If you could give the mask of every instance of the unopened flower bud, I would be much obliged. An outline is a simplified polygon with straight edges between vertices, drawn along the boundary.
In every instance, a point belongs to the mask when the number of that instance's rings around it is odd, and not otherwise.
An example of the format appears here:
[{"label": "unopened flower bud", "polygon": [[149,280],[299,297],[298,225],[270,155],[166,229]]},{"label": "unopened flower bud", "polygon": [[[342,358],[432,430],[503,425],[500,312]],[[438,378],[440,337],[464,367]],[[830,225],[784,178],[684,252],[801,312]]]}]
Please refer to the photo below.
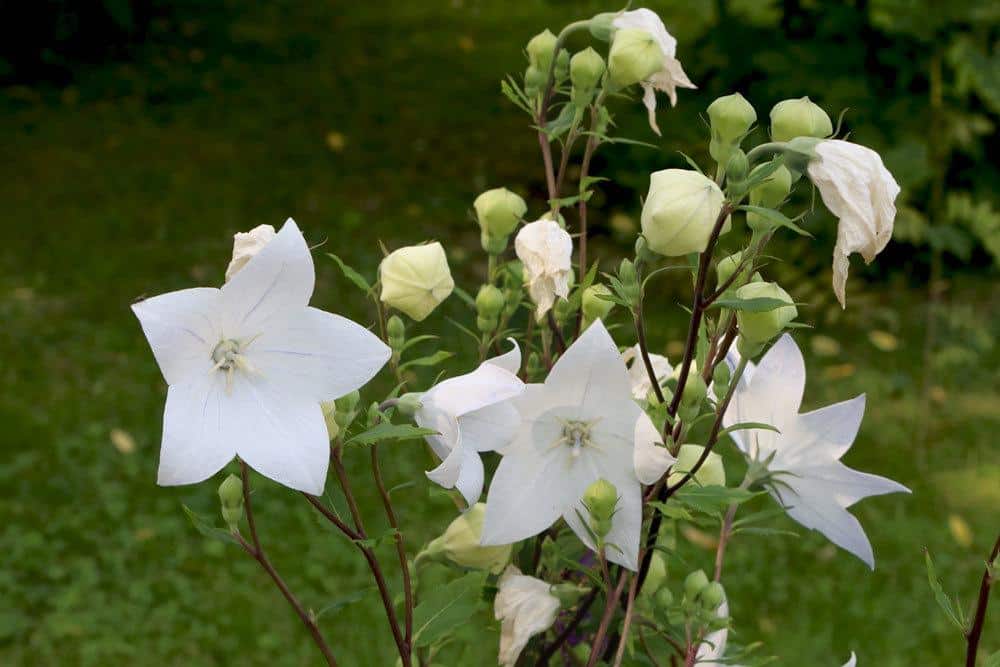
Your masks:
[{"label": "unopened flower bud", "polygon": [[611,84],[619,90],[646,80],[664,67],[664,55],[662,49],[652,34],[645,30],[633,28],[622,28],[614,33],[608,60],[608,73]]},{"label": "unopened flower bud", "polygon": [[[716,266],[717,280],[717,284],[721,286],[729,280],[740,266],[743,260],[743,256],[742,252],[737,252],[719,260]],[[748,263],[742,270],[745,276],[750,264]],[[733,282],[738,284],[740,277],[737,277]]]},{"label": "unopened flower bud", "polygon": [[336,423],[342,430],[352,423],[357,414],[357,409],[360,402],[360,394],[358,390],[354,390],[334,401],[335,408],[334,417]]},{"label": "unopened flower bud", "polygon": [[[724,465],[721,457],[716,452],[710,452],[702,465],[693,476],[693,481],[700,486],[725,486],[726,481]],[[684,444],[678,452],[677,460],[672,467],[668,480],[668,484],[676,484],[689,472],[691,471],[704,452],[704,447],[693,444]]]},{"label": "unopened flower bud", "polygon": [[454,286],[444,249],[439,242],[405,247],[393,252],[383,259],[379,269],[382,286],[381,301],[401,311],[417,321],[422,321],[445,299],[451,294]]},{"label": "unopened flower bud", "polygon": [[700,405],[707,394],[707,387],[699,372],[691,372],[688,376],[681,399],[681,405],[688,407]]},{"label": "unopened flower bud", "polygon": [[405,325],[400,317],[396,315],[392,315],[387,321],[386,330],[389,345],[394,351],[398,351],[402,347],[405,342]]},{"label": "unopened flower bud", "polygon": [[698,599],[704,590],[709,586],[710,582],[706,574],[703,570],[698,570],[689,574],[685,579],[684,586],[685,598],[692,602]]},{"label": "unopened flower bud", "polygon": [[570,61],[570,77],[572,85],[572,100],[579,106],[583,106],[589,103],[605,71],[606,67],[604,60],[592,47],[588,48],[575,54]]},{"label": "unopened flower bud", "polygon": [[485,284],[480,288],[475,301],[478,315],[483,318],[491,320],[496,320],[503,309],[505,304],[505,299],[503,294],[500,289],[491,284]]},{"label": "unopened flower bud", "polygon": [[571,608],[588,592],[588,588],[569,582],[562,582],[551,587],[550,593],[559,599],[563,608]]},{"label": "unopened flower bud", "polygon": [[443,534],[431,541],[425,549],[416,557],[421,561],[449,562],[465,568],[489,571],[498,575],[509,561],[512,549],[512,545],[481,546],[480,542],[486,509],[485,503],[477,503],[451,522]]},{"label": "unopened flower bud", "polygon": [[823,138],[833,135],[833,127],[830,117],[826,112],[807,97],[796,99],[788,99],[777,103],[770,112],[772,140],[779,142],[784,142],[800,136]]},{"label": "unopened flower bud", "polygon": [[596,15],[589,20],[589,30],[592,36],[600,41],[609,42],[614,31],[613,21],[619,16],[619,12],[605,12]]},{"label": "unopened flower bud", "polygon": [[721,97],[712,102],[707,109],[711,124],[710,154],[720,165],[726,165],[731,155],[756,120],[756,112],[746,99],[738,93]]},{"label": "unopened flower bud", "polygon": [[328,436],[331,441],[335,439],[340,434],[340,427],[336,420],[336,404],[333,400],[321,402],[320,405],[328,432]]},{"label": "unopened flower bud", "polygon": [[731,153],[726,168],[726,173],[727,181],[737,183],[745,180],[749,172],[749,163],[746,154],[737,147]]},{"label": "unopened flower bud", "polygon": [[736,297],[741,300],[764,298],[777,300],[788,304],[760,312],[753,312],[749,310],[737,310],[737,318],[741,339],[750,343],[763,344],[780,334],[797,315],[797,309],[790,295],[774,282],[755,282],[743,286],[736,291]]},{"label": "unopened flower bud", "polygon": [[508,189],[500,187],[485,191],[476,198],[473,205],[476,213],[477,220],[482,232],[492,237],[505,239],[512,233],[527,211],[527,206],[523,198]]},{"label": "unopened flower bud", "polygon": [[641,293],[641,287],[639,283],[637,271],[633,262],[626,258],[621,261],[617,277],[623,287],[624,293],[622,296],[633,306],[638,305]]},{"label": "unopened flower bud", "polygon": [[[783,165],[775,170],[768,178],[750,190],[749,199],[751,205],[776,209],[785,201],[791,190],[793,179],[791,172]],[[748,226],[755,231],[765,231],[772,228],[776,225],[760,214],[750,210],[747,214]]]},{"label": "unopened flower bud", "polygon": [[597,536],[602,540],[610,531],[613,517],[618,500],[617,488],[608,481],[602,478],[594,482],[585,490],[582,500],[590,515],[590,527]]},{"label": "unopened flower bud", "polygon": [[229,474],[218,488],[218,494],[220,501],[222,517],[231,531],[236,531],[243,514],[244,499],[242,481],[235,474]]},{"label": "unopened flower bud", "polygon": [[396,399],[395,408],[401,413],[408,416],[414,415],[422,406],[421,400],[422,394],[418,392],[411,392],[403,395]]},{"label": "unopened flower bud", "polygon": [[649,244],[645,237],[640,234],[637,238],[636,242],[634,246],[636,261],[637,264],[655,263],[660,258],[650,249]]},{"label": "unopened flower bud", "polygon": [[526,364],[526,372],[528,380],[539,378],[543,371],[541,360],[537,352],[531,352],[528,356]]},{"label": "unopened flower bud", "polygon": [[723,362],[716,365],[713,372],[713,389],[717,397],[723,397],[729,386],[731,378],[731,372],[727,363]]},{"label": "unopened flower bud", "polygon": [[714,612],[722,602],[725,596],[724,587],[719,583],[713,581],[701,591],[700,600],[703,606],[706,611]]},{"label": "unopened flower bud", "polygon": [[530,97],[534,97],[540,93],[547,83],[548,70],[543,70],[533,65],[529,65],[524,74],[524,92]]},{"label": "unopened flower bud", "polygon": [[[668,169],[652,173],[649,191],[644,203],[641,215],[642,230],[651,250],[664,256],[675,257],[705,250],[724,201],[724,195],[714,181],[693,170]],[[725,233],[730,229],[728,219],[721,231]]]},{"label": "unopened flower bud", "polygon": [[556,63],[554,72],[555,80],[558,81],[564,81],[569,77],[570,58],[569,53],[566,49],[561,49],[556,58]]},{"label": "unopened flower bud", "polygon": [[588,322],[592,322],[596,320],[605,318],[613,308],[615,304],[608,298],[612,295],[611,290],[604,285],[598,283],[590,286],[582,293],[582,310],[584,318]]},{"label": "unopened flower bud", "polygon": [[542,32],[534,36],[527,44],[526,49],[530,64],[547,75],[552,63],[552,60],[557,41],[557,36],[547,29]]},{"label": "unopened flower bud", "polygon": [[654,599],[655,603],[661,610],[668,608],[674,604],[674,596],[669,587],[665,586],[656,591]]}]

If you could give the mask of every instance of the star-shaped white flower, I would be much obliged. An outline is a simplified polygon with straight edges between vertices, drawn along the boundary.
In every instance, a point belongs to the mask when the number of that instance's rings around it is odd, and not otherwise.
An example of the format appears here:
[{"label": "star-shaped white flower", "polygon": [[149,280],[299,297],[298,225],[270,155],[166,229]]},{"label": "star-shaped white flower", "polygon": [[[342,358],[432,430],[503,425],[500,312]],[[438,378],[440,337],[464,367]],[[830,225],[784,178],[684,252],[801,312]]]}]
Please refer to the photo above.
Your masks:
[{"label": "star-shaped white flower", "polygon": [[740,430],[732,434],[737,445],[749,458],[763,461],[773,455],[769,470],[779,474],[770,492],[793,519],[808,528],[819,531],[840,547],[852,553],[874,570],[874,558],[871,545],[860,523],[847,509],[866,497],[898,492],[910,492],[907,488],[890,479],[853,470],[840,462],[840,458],[849,450],[859,429],[865,406],[865,395],[803,414],[799,412],[805,385],[805,366],[801,352],[790,335],[784,334],[755,366],[749,363],[736,389],[722,423],[727,427],[740,422],[767,423],[780,431],[754,429]]},{"label": "star-shaped white flower", "polygon": [[567,298],[571,273],[572,240],[568,232],[556,222],[550,219],[545,218],[526,224],[515,237],[515,252],[523,265],[524,277],[531,299],[536,305],[536,319],[541,320],[554,304],[556,297]]},{"label": "star-shaped white flower", "polygon": [[698,88],[688,78],[676,56],[677,40],[667,30],[659,16],[651,10],[644,8],[624,12],[613,20],[612,25],[617,29],[641,29],[651,34],[660,47],[663,54],[663,68],[641,84],[644,91],[643,102],[648,111],[649,123],[654,132],[660,134],[655,115],[657,90],[667,93],[672,106],[676,106],[677,96],[676,91],[678,87],[693,89]]},{"label": "star-shaped white flower", "polygon": [[430,479],[445,488],[458,488],[470,507],[479,500],[484,482],[484,471],[479,452],[497,450],[508,444],[516,435],[521,417],[509,399],[522,394],[525,386],[516,374],[522,362],[519,348],[515,345],[514,349],[503,355],[486,361],[471,373],[445,380],[433,387],[421,396],[421,406],[413,416],[419,426],[436,430],[440,434],[425,438],[442,462],[438,467],[426,473]]},{"label": "star-shaped white flower", "polygon": [[532,636],[546,631],[554,622],[559,612],[560,604],[559,599],[551,593],[551,587],[547,582],[524,574],[516,567],[510,564],[498,581],[498,591],[494,601],[495,618],[501,622],[501,632],[498,662],[504,667],[513,667],[524,648]]},{"label": "star-shaped white flower", "polygon": [[879,154],[864,146],[840,140],[825,140],[817,143],[815,149],[817,157],[810,161],[807,170],[809,177],[819,190],[824,204],[839,219],[837,239],[833,255],[833,289],[843,308],[846,303],[845,289],[849,266],[849,254],[856,252],[861,253],[866,263],[871,263],[877,254],[883,250],[891,238],[896,212],[895,199],[901,190],[892,175],[884,166]]},{"label": "star-shaped white flower", "polygon": [[278,234],[219,289],[206,287],[181,290],[143,300],[133,305],[168,387],[158,478],[159,485],[193,484],[209,478],[237,455],[258,472],[288,487],[316,495],[322,494],[328,465],[329,437],[319,402],[340,397],[367,383],[388,360],[392,351],[369,331],[348,319],[307,306],[314,288],[314,267],[308,247],[295,222],[289,219]]},{"label": "star-shaped white flower", "polygon": [[633,399],[628,373],[616,346],[601,320],[595,320],[556,363],[543,384],[528,384],[524,393],[513,401],[522,418],[515,440],[500,452],[503,456],[490,486],[482,542],[485,546],[512,543],[543,531],[562,516],[587,547],[596,548],[581,518],[589,514],[581,499],[588,486],[602,477],[616,487],[619,499],[607,541],[606,558],[629,568],[636,570],[641,521],[641,484],[656,481],[673,461],[666,449],[656,444],[661,439],[654,425]]}]

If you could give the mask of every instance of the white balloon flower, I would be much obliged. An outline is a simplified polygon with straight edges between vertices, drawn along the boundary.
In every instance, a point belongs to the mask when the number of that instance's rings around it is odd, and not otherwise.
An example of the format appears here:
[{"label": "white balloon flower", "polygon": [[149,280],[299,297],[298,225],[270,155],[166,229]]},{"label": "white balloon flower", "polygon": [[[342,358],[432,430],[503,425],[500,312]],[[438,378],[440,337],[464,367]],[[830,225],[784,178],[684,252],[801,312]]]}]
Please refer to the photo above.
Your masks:
[{"label": "white balloon flower", "polygon": [[774,473],[779,473],[770,492],[793,519],[805,527],[819,531],[836,544],[859,558],[874,570],[874,557],[871,545],[860,523],[847,509],[866,497],[898,492],[910,492],[907,488],[890,479],[853,470],[839,461],[850,448],[861,424],[865,403],[865,395],[803,414],[799,413],[805,385],[805,366],[801,352],[790,335],[784,334],[764,356],[758,365],[749,364],[736,388],[723,420],[726,427],[742,422],[766,423],[779,430],[747,429],[733,432],[732,436],[739,449],[749,458],[763,461],[773,456],[767,468]]},{"label": "white balloon flower", "polygon": [[659,45],[663,55],[663,68],[641,83],[644,93],[643,102],[648,111],[649,123],[654,132],[661,134],[655,116],[656,106],[656,90],[667,93],[672,106],[676,106],[677,96],[676,91],[677,87],[693,89],[698,87],[689,80],[676,56],[677,40],[667,30],[659,16],[651,10],[644,8],[624,12],[613,20],[612,24],[615,29],[639,29],[647,31]]},{"label": "white balloon flower", "polygon": [[323,491],[329,459],[329,440],[320,402],[340,397],[366,384],[390,358],[391,350],[366,329],[349,320],[308,306],[315,280],[312,256],[298,227],[290,218],[278,234],[247,262],[221,289],[207,287],[179,290],[144,300],[132,305],[168,386],[158,477],[159,485],[191,484],[208,479],[237,455],[258,472],[288,487],[319,496]]},{"label": "white balloon flower", "polygon": [[596,549],[584,522],[589,513],[581,499],[589,485],[602,478],[613,484],[620,495],[607,541],[606,558],[635,571],[642,518],[641,485],[656,482],[674,460],[660,443],[660,436],[652,422],[633,399],[629,375],[615,344],[600,319],[595,321],[560,357],[543,384],[528,384],[524,393],[513,401],[522,418],[514,441],[500,452],[503,456],[489,489],[482,543],[488,545],[512,543],[540,533],[562,517],[589,548]]},{"label": "white balloon flower", "polygon": [[891,239],[896,212],[895,199],[901,190],[892,175],[884,166],[879,154],[864,146],[840,140],[825,140],[817,143],[815,150],[817,157],[808,162],[807,173],[819,191],[824,204],[839,219],[837,239],[833,255],[833,288],[842,308],[846,303],[845,289],[849,266],[849,255],[856,252],[861,254],[866,263],[871,263]]},{"label": "white balloon flower", "polygon": [[436,430],[438,434],[425,438],[442,463],[436,468],[426,473],[429,479],[445,488],[458,488],[470,507],[478,501],[484,484],[484,469],[479,452],[500,449],[509,443],[517,432],[520,419],[519,412],[508,400],[523,393],[525,386],[516,374],[521,364],[520,349],[515,345],[514,349],[503,355],[486,361],[473,372],[445,380],[433,387],[420,397],[420,406],[413,416],[419,426]]},{"label": "white balloon flower", "polygon": [[515,566],[509,564],[497,583],[498,591],[494,600],[495,618],[501,622],[501,632],[498,662],[504,667],[514,667],[521,653],[531,637],[547,630],[554,622],[559,612],[560,600],[551,593],[551,586],[545,581],[524,574]]},{"label": "white balloon flower", "polygon": [[552,307],[557,296],[564,299],[568,297],[571,272],[572,240],[569,234],[556,222],[550,219],[543,218],[526,225],[520,230],[515,238],[515,251],[523,265],[524,277],[531,299],[536,305],[536,318],[540,321]]}]

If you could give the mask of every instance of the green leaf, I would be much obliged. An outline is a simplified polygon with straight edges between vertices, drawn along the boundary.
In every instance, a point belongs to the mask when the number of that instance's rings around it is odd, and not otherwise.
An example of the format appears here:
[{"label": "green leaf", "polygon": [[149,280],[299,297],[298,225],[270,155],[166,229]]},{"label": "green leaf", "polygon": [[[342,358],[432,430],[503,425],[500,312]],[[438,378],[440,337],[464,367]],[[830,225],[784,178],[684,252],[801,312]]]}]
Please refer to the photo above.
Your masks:
[{"label": "green leaf", "polygon": [[740,422],[724,429],[719,433],[719,437],[730,434],[733,432],[740,430],[766,430],[778,433],[780,433],[780,430],[773,426],[765,423],[757,422]]},{"label": "green leaf", "polygon": [[700,174],[705,175],[703,170],[698,163],[694,161],[691,157],[684,153],[680,151],[678,152],[692,168]]},{"label": "green leaf", "polygon": [[1000,667],[1000,651],[999,651],[987,657],[984,664],[984,667]]},{"label": "green leaf", "polygon": [[508,76],[506,80],[501,80],[501,91],[507,98],[519,108],[530,115],[534,116],[530,101],[522,91],[519,85],[512,77]]},{"label": "green leaf", "polygon": [[183,510],[197,531],[205,536],[225,542],[236,544],[240,544],[234,535],[227,530],[222,529],[215,526],[192,510],[187,505],[182,505]]},{"label": "green leaf", "polygon": [[410,360],[400,365],[399,369],[404,369],[413,366],[423,367],[434,366],[453,356],[453,353],[445,351],[438,351],[430,355]]},{"label": "green leaf", "polygon": [[964,634],[967,630],[967,624],[960,606],[953,601],[944,591],[931,558],[929,551],[925,549],[925,559],[929,585],[933,592],[936,601],[938,605],[951,622]]},{"label": "green leaf", "polygon": [[428,646],[446,638],[455,628],[465,624],[483,602],[481,591],[485,583],[486,572],[472,572],[443,586],[435,588],[421,600],[414,611],[414,646],[419,647]]},{"label": "green leaf", "polygon": [[316,621],[326,614],[334,615],[342,609],[361,600],[373,590],[373,586],[341,597],[325,605],[313,614]]},{"label": "green leaf", "polygon": [[400,349],[401,354],[410,347],[421,342],[429,340],[434,340],[439,338],[439,336],[433,335],[422,335],[409,339],[408,338]]},{"label": "green leaf", "polygon": [[475,299],[467,291],[456,285],[453,289],[453,293],[457,295],[462,301],[474,309],[475,309]]},{"label": "green leaf", "polygon": [[336,262],[345,277],[360,289],[366,293],[370,292],[372,288],[366,279],[357,271],[345,263],[334,253],[327,253],[328,256]]},{"label": "green leaf", "polygon": [[389,441],[400,441],[418,439],[431,435],[436,435],[437,431],[433,429],[423,428],[407,424],[394,424],[387,422],[382,422],[372,427],[351,437],[345,442],[345,446],[364,446]]},{"label": "green leaf", "polygon": [[766,163],[759,165],[752,170],[743,186],[748,190],[757,186],[770,178],[784,162],[783,155]]},{"label": "green leaf", "polygon": [[713,302],[710,307],[713,308],[725,308],[733,310],[738,310],[757,313],[771,311],[784,306],[794,305],[784,300],[770,297],[757,297],[746,299],[742,299],[734,296],[730,298],[721,298]]},{"label": "green leaf", "polygon": [[813,235],[799,226],[791,219],[778,211],[770,208],[746,204],[737,207],[737,210],[741,210],[758,214],[776,225],[787,228],[801,235],[812,238]]},{"label": "green leaf", "polygon": [[741,504],[764,492],[752,492],[746,489],[734,488],[712,485],[702,487],[692,483],[687,484],[678,491],[675,497],[678,501],[683,503],[694,509],[708,513],[716,512],[733,504]]}]

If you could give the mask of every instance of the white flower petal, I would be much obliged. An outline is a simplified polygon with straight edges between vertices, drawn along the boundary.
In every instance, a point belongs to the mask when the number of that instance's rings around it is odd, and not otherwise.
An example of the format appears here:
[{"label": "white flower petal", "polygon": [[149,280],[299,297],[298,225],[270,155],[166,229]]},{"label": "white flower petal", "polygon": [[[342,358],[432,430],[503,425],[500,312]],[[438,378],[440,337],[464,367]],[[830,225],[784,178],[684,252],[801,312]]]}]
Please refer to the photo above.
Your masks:
[{"label": "white flower petal", "polygon": [[520,370],[522,361],[520,349],[516,340],[512,338],[506,339],[511,343],[513,347],[510,351],[499,356],[488,359],[484,362],[493,365],[503,369],[512,374],[517,375]]},{"label": "white flower petal", "polygon": [[380,339],[365,328],[343,317],[309,307],[291,313],[261,333],[247,348],[247,358],[260,374],[282,387],[284,392],[304,396],[319,402],[338,398],[366,384],[389,360],[392,351]]},{"label": "white flower petal", "polygon": [[[738,667],[729,663],[720,662],[725,653],[729,631],[728,626],[706,635],[698,649],[696,666],[701,667],[723,667],[724,663],[730,667]],[[728,600],[724,599],[715,613],[720,618],[729,618]]]},{"label": "white flower petal", "polygon": [[468,507],[475,505],[481,497],[484,484],[484,469],[482,461],[478,453],[467,448],[462,448],[463,459],[458,478],[455,483],[455,487],[462,495],[466,502]]},{"label": "white flower petal", "polygon": [[231,413],[226,404],[225,381],[221,376],[204,372],[189,383],[170,385],[165,408],[157,483],[166,486],[198,483],[212,476],[235,457],[238,443],[230,427]]},{"label": "white flower petal", "polygon": [[522,651],[532,636],[543,632],[552,626],[558,614],[560,604],[558,598],[551,594],[549,584],[539,579],[525,575],[515,566],[509,565],[497,583],[498,591],[494,601],[494,610],[495,618],[501,621],[501,634],[498,660],[503,667],[514,667]]},{"label": "white flower petal", "polygon": [[423,404],[457,417],[484,407],[515,397],[524,391],[524,384],[517,377],[501,367],[488,363],[483,363],[473,372],[445,380],[437,384],[424,394],[421,400]]},{"label": "white flower petal", "polygon": [[793,464],[812,464],[824,461],[837,461],[849,450],[858,432],[864,414],[866,397],[863,393],[853,399],[830,405],[798,416],[786,425],[783,440],[788,443],[779,455],[780,460]]},{"label": "white flower petal", "polygon": [[525,281],[531,298],[536,305],[536,318],[540,320],[554,304],[556,297],[567,298],[569,290],[569,278],[572,271],[572,239],[568,233],[554,221],[549,219],[541,219],[524,226],[515,237],[515,246],[516,254],[523,264]]},{"label": "white flower petal", "polygon": [[642,484],[652,484],[659,480],[669,467],[675,463],[676,459],[663,444],[662,436],[646,413],[642,413],[636,421],[635,432],[634,464],[636,476]]},{"label": "white flower petal", "polygon": [[636,405],[631,400],[631,384],[627,370],[616,345],[602,322],[599,318],[592,323],[558,360],[551,370],[545,382],[546,391],[558,396],[562,405],[579,405],[582,411],[604,416],[608,420],[628,416],[633,418],[627,425],[630,430],[634,425],[635,411],[624,404]]},{"label": "white flower petal", "polygon": [[213,365],[211,354],[220,337],[220,291],[214,288],[192,288],[168,293],[146,299],[133,305],[132,310],[138,318],[166,382],[170,385],[183,383],[208,373]]},{"label": "white flower petal", "polygon": [[240,270],[276,236],[275,228],[268,224],[261,224],[247,232],[240,232],[234,235],[233,254],[225,273],[225,278],[227,282]]},{"label": "white flower petal", "polygon": [[[637,344],[622,353],[622,359],[628,366],[628,375],[631,385],[633,398],[638,401],[645,401],[653,390],[653,385],[641,356],[641,351]],[[661,355],[649,353],[649,355],[654,374],[661,385],[673,372],[673,368],[668,359]]]},{"label": "white flower petal", "polygon": [[857,661],[856,656],[853,651],[849,659],[842,667],[856,667]]},{"label": "white flower petal", "polygon": [[[626,484],[615,484],[618,494],[618,500],[612,522],[612,527],[605,539],[608,545],[605,549],[605,555],[608,560],[634,571],[638,571],[638,553],[642,519],[642,508],[641,487],[634,482]],[[583,523],[588,518],[588,511],[581,500],[563,514],[563,518],[584,544],[593,551],[596,547]]]},{"label": "white flower petal", "polygon": [[289,219],[274,238],[222,287],[223,333],[228,338],[250,338],[263,332],[272,318],[279,318],[296,309],[306,307],[313,292],[315,278],[313,261],[306,242],[294,221]]},{"label": "white flower petal", "polygon": [[504,401],[466,414],[459,418],[459,422],[464,446],[475,451],[498,451],[504,449],[514,438],[520,429],[521,415],[511,402]]}]

